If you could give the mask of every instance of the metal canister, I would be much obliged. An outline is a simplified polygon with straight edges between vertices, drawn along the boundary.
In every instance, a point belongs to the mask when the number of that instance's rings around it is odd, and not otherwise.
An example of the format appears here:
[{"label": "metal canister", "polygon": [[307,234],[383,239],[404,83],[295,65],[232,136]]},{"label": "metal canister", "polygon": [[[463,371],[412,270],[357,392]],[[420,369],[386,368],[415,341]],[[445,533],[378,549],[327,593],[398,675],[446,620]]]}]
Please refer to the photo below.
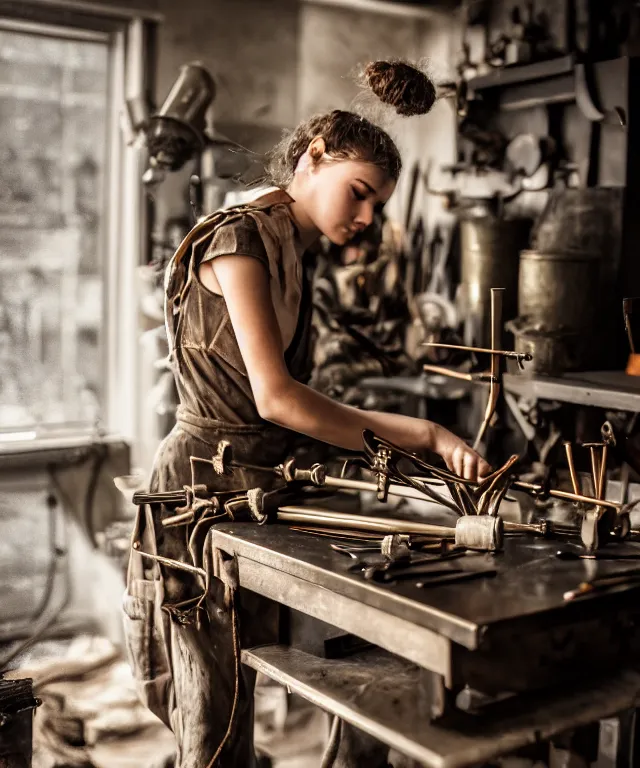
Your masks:
[{"label": "metal canister", "polygon": [[461,283],[459,297],[462,313],[466,320],[465,343],[481,346],[490,346],[490,288],[504,288],[503,321],[513,319],[517,313],[518,269],[520,251],[527,245],[531,222],[526,219],[502,219],[491,216],[463,218],[460,223],[461,249]]},{"label": "metal canister", "polygon": [[550,330],[566,330],[586,334],[593,328],[597,316],[599,300],[600,258],[593,254],[576,252],[554,253],[526,250],[521,253],[518,292],[519,315],[541,323]]},{"label": "metal canister", "polygon": [[600,276],[601,260],[597,255],[578,252],[545,252],[528,250],[521,252],[518,297],[520,316],[506,327],[514,333],[516,351],[533,354],[533,362],[529,372],[551,375],[559,375],[567,371],[587,369],[598,365],[601,345],[595,337],[597,316],[600,305]]},{"label": "metal canister", "polygon": [[588,347],[594,348],[589,338],[570,330],[551,330],[542,323],[533,321],[526,317],[521,317],[506,323],[506,330],[512,332],[515,338],[514,348],[516,352],[530,355],[534,359],[527,366],[528,373],[536,374],[559,375],[567,371],[579,370],[588,360]]}]

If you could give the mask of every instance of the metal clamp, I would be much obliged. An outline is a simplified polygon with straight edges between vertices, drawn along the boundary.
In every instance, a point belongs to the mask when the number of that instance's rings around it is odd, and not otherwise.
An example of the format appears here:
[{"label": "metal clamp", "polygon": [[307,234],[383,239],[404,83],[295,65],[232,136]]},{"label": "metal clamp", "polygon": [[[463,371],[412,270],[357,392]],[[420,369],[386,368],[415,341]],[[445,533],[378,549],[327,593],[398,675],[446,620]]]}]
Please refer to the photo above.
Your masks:
[{"label": "metal clamp", "polygon": [[389,461],[391,457],[391,451],[380,445],[373,459],[372,466],[372,472],[376,475],[377,485],[377,499],[383,503],[387,503],[390,483],[389,470]]},{"label": "metal clamp", "polygon": [[324,485],[326,476],[326,467],[322,464],[317,463],[312,465],[310,469],[298,469],[295,457],[290,457],[275,468],[275,473],[284,479],[286,483],[301,482],[309,482],[314,485],[319,486]]},{"label": "metal clamp", "polygon": [[216,474],[221,475],[227,475],[231,474],[232,454],[232,446],[230,442],[225,440],[223,440],[218,443],[216,455],[212,459],[212,465]]}]

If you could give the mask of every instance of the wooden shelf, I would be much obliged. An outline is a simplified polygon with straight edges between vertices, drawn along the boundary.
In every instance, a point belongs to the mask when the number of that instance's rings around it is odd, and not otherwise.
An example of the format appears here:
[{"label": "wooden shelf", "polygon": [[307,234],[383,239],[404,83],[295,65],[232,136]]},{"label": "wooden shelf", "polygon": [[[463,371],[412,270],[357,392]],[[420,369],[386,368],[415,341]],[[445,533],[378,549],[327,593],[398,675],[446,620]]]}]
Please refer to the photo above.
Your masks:
[{"label": "wooden shelf", "polygon": [[396,657],[377,650],[357,654],[343,660],[325,660],[290,647],[274,645],[242,651],[243,663],[279,683],[328,712],[339,717],[430,768],[465,768],[486,763],[526,746],[547,740],[558,734],[611,716],[636,705],[640,673],[632,669],[623,669],[600,680],[591,680],[580,686],[570,687],[512,700],[480,716],[462,715],[445,724],[430,723],[419,689],[419,673],[414,666]]},{"label": "wooden shelf", "polygon": [[566,403],[632,412],[640,412],[640,377],[629,376],[621,371],[597,371],[591,372],[569,373],[560,378],[514,374],[504,374],[504,387],[506,391],[531,399],[553,400]]},{"label": "wooden shelf", "polygon": [[523,65],[508,66],[469,80],[468,87],[471,96],[497,98],[499,111],[511,111],[556,103],[572,103],[575,99],[575,70],[576,64],[574,55],[568,55],[560,58]]},{"label": "wooden shelf", "polygon": [[558,58],[529,64],[507,66],[476,77],[468,81],[468,89],[475,92],[490,89],[499,88],[564,76],[573,72],[575,64],[575,58],[572,54]]}]

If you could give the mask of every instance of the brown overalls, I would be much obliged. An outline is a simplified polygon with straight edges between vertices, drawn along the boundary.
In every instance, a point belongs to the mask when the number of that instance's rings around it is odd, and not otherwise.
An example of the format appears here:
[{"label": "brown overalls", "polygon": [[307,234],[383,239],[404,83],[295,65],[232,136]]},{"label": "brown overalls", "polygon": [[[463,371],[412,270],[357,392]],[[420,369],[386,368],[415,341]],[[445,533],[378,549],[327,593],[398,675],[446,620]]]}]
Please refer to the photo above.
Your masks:
[{"label": "brown overalls", "polygon": [[[269,270],[272,297],[291,374],[300,380],[308,378],[311,301],[302,265],[302,251],[289,210],[290,197],[279,189],[252,203],[212,214],[188,234],[169,264],[165,284],[166,322],[171,358],[180,399],[176,426],[159,446],[148,488],[154,493],[202,483],[215,490],[269,489],[274,482],[272,473],[238,470],[227,476],[217,475],[208,464],[191,464],[191,457],[212,459],[221,440],[231,442],[235,461],[273,467],[291,453],[296,434],[263,421],[259,416],[224,299],[206,289],[197,277],[201,260],[234,253],[259,257]],[[239,647],[277,641],[277,615],[259,595],[228,588],[231,580],[218,553],[210,552],[206,533],[215,522],[215,512],[206,508],[196,510],[193,523],[164,529],[160,521],[177,511],[159,504],[140,508],[133,536],[134,545],[143,551],[203,569],[212,577],[207,585],[197,574],[160,564],[132,550],[124,606],[128,656],[144,703],[175,732],[177,745],[176,768],[251,768],[254,764],[253,735],[253,672],[239,665]]]}]

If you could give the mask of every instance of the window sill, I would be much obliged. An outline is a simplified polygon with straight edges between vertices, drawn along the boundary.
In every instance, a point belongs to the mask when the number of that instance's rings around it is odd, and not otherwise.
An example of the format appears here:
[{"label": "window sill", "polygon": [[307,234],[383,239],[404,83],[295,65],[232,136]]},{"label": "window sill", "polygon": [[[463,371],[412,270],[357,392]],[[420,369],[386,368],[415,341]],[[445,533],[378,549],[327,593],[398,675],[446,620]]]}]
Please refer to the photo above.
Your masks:
[{"label": "window sill", "polygon": [[61,434],[18,441],[3,441],[0,434],[0,471],[5,469],[14,468],[18,465],[39,466],[50,464],[72,464],[82,461],[91,455],[97,445],[106,446],[125,445],[126,441],[122,436],[115,434],[98,436],[94,433],[76,433],[65,435]]}]

